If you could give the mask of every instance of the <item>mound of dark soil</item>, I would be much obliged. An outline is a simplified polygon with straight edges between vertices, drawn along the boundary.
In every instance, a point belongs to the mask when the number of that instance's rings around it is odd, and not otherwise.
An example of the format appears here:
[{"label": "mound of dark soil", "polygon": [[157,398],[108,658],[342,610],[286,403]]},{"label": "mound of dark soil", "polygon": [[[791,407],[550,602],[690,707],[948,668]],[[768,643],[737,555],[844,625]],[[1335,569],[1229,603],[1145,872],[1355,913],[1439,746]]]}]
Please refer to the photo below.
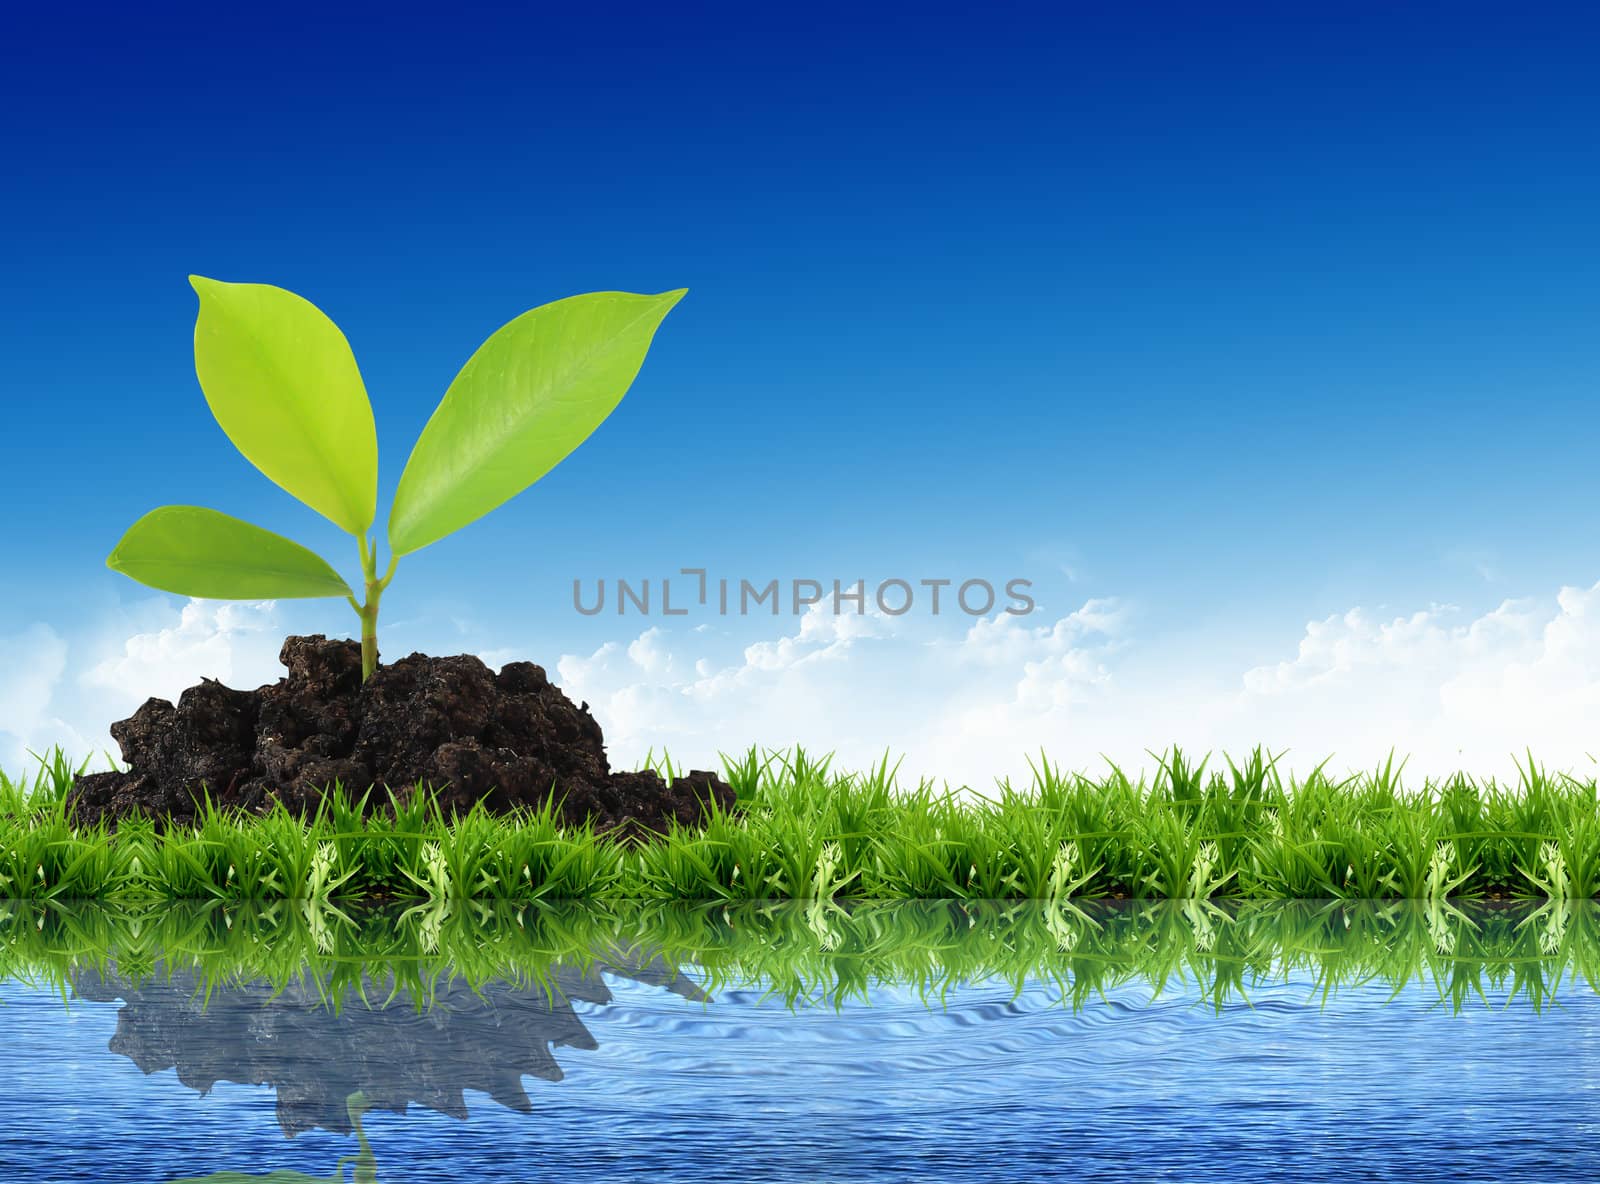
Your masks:
[{"label": "mound of dark soil", "polygon": [[110,726],[128,770],[79,776],[68,799],[77,820],[88,823],[137,813],[182,823],[193,819],[204,790],[217,805],[264,813],[279,801],[297,813],[313,811],[334,782],[357,794],[376,785],[373,804],[386,802],[385,787],[404,803],[420,784],[435,791],[445,812],[464,813],[479,801],[495,812],[546,805],[554,792],[568,821],[627,834],[664,830],[669,818],[693,825],[709,797],[731,807],[734,791],[711,772],[694,771],[668,785],[653,771],[610,772],[600,728],[585,705],[575,705],[534,663],[510,662],[497,675],[473,655],[433,658],[418,653],[377,669],[363,685],[358,643],[315,636],[287,638],[279,656],[289,674],[275,684],[240,692],[208,679],[182,693],[177,704],[150,698],[133,716]]}]

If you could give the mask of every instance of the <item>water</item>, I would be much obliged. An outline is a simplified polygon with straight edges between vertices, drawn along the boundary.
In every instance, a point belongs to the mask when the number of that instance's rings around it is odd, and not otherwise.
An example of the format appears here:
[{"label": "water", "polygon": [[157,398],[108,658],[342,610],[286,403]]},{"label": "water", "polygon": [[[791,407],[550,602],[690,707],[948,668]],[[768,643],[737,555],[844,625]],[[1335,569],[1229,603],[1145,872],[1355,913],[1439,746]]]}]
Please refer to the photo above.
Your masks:
[{"label": "water", "polygon": [[[856,974],[897,932],[890,912],[843,954],[837,932],[774,962],[818,970],[794,1004],[768,991],[782,972],[742,983],[634,944],[625,957],[606,944],[587,968],[568,954],[544,967],[546,983],[438,981],[426,1006],[408,995],[384,1004],[392,962],[365,964],[369,1001],[348,995],[329,1008],[326,979],[269,984],[232,965],[162,955],[127,972],[77,952],[57,977],[41,953],[31,974],[0,985],[0,1179],[163,1182],[226,1173],[392,1181],[861,1181],[1593,1181],[1600,1172],[1600,997],[1582,976],[1590,967],[1581,920],[1462,917],[1453,940],[1426,917],[1398,920],[1354,950],[1322,944],[1303,960],[1304,924],[1284,935],[1254,918],[1251,974],[1218,952],[1243,922],[1172,923],[1172,913],[1122,918],[1123,962],[1104,963],[1098,989],[1076,1005],[1059,963],[1014,978],[931,979],[902,973]],[[1371,963],[1424,933],[1407,975],[1374,973]],[[346,1100],[353,1094],[371,1155],[360,1160]],[[752,936],[753,949],[791,933],[781,927]],[[941,966],[973,955],[934,945]],[[1450,977],[1465,972],[1475,989],[1460,999]],[[1271,932],[1276,955],[1261,962],[1261,934]],[[1331,967],[1359,967],[1329,989]]]}]

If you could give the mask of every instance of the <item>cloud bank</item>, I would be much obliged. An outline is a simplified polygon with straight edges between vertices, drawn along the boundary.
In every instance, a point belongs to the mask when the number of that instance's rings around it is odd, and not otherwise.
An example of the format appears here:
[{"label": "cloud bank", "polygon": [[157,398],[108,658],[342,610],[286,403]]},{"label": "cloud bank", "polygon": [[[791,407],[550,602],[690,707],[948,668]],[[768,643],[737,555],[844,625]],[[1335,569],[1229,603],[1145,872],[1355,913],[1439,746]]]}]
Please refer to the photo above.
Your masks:
[{"label": "cloud bank", "polygon": [[[1600,752],[1600,586],[1562,588],[1552,597],[1511,600],[1476,616],[1445,604],[1395,616],[1359,607],[1307,623],[1299,637],[1284,637],[1279,661],[1247,668],[1219,652],[1175,665],[1158,638],[1141,637],[1129,607],[1114,599],[1092,599],[1047,624],[1002,614],[962,624],[873,614],[836,616],[819,606],[765,638],[741,643],[705,625],[650,629],[553,662],[552,674],[574,698],[587,700],[604,727],[615,764],[636,766],[651,750],[700,767],[753,745],[833,751],[839,767],[861,768],[891,754],[906,774],[988,789],[998,777],[1026,778],[1028,757],[1042,751],[1073,768],[1094,769],[1106,758],[1133,769],[1153,765],[1146,750],[1177,742],[1192,750],[1242,753],[1258,743],[1289,752],[1284,764],[1301,772],[1330,756],[1335,770],[1371,767],[1395,749],[1417,774],[1465,770],[1505,777],[1528,748],[1549,767],[1590,773]],[[29,747],[39,752],[57,742],[80,756],[112,746],[104,727],[152,695],[171,698],[203,676],[246,687],[274,680],[284,623],[274,605],[171,604],[115,644],[73,646],[44,624],[1,638],[0,765],[15,772]]]},{"label": "cloud bank", "polygon": [[987,788],[999,776],[1025,777],[1028,756],[1042,751],[1074,768],[1151,766],[1148,751],[1176,742],[1194,750],[1242,753],[1259,743],[1286,754],[1283,764],[1302,773],[1328,757],[1337,771],[1373,767],[1394,750],[1417,773],[1471,772],[1508,777],[1526,749],[1552,768],[1589,772],[1600,749],[1600,588],[1562,588],[1554,598],[1508,601],[1476,618],[1442,604],[1394,618],[1360,608],[1308,623],[1278,663],[1243,669],[1218,653],[1194,669],[1164,666],[1156,644],[1140,642],[1118,601],[1092,600],[1047,626],[1031,627],[1014,617],[982,618],[958,637],[932,640],[906,634],[898,621],[842,624],[821,615],[804,619],[796,633],[746,648],[740,660],[716,666],[695,657],[695,635],[671,636],[654,627],[630,643],[560,660],[562,685],[592,704],[618,756],[629,760],[661,746],[697,759],[749,745],[801,743],[838,753],[841,763],[857,768],[888,751],[904,757],[907,772]]}]

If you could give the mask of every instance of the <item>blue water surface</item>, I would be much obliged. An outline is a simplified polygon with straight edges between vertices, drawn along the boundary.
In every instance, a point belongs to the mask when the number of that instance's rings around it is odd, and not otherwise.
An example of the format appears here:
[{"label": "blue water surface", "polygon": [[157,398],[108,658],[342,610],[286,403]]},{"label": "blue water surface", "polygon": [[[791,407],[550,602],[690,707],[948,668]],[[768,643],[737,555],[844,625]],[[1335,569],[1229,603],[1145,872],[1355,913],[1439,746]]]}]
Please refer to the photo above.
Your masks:
[{"label": "blue water surface", "polygon": [[[1600,998],[1580,983],[1542,1009],[1492,996],[1455,1010],[1430,985],[1347,987],[1325,1001],[1307,979],[1263,985],[1219,1008],[1182,983],[1122,986],[1074,1013],[1054,984],[969,983],[929,1006],[913,991],[879,984],[867,999],[792,1008],[758,990],[727,990],[702,1003],[620,975],[606,975],[610,1001],[572,1003],[597,1047],[556,1047],[561,1080],[524,1079],[532,1112],[519,1113],[481,1093],[467,1092],[465,1120],[413,1104],[404,1115],[374,1110],[364,1120],[382,1181],[986,1182],[1039,1181],[1591,1181],[1600,1176]],[[357,1148],[351,1135],[314,1129],[286,1137],[273,1088],[221,1082],[205,1094],[182,1084],[171,1069],[144,1074],[129,1057],[110,1051],[121,1004],[80,1000],[12,981],[0,988],[0,1180],[164,1181],[222,1171],[262,1174],[285,1169],[326,1177]],[[543,1019],[502,998],[492,1018],[504,1033]],[[438,1018],[416,1016],[418,1039],[441,1038]],[[302,1076],[339,1070],[302,1054]],[[178,1027],[158,1040],[200,1039]]]}]

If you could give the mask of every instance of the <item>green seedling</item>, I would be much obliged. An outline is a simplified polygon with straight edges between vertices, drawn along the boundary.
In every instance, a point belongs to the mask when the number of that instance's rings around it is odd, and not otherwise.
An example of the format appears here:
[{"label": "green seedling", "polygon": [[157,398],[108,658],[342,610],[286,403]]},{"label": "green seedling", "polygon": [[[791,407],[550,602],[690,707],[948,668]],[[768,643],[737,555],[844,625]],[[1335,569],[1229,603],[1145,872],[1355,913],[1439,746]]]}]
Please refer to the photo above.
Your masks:
[{"label": "green seedling", "polygon": [[356,538],[362,570],[362,600],[324,558],[286,538],[213,509],[164,505],[134,522],[107,559],[108,566],[148,586],[185,596],[219,599],[345,598],[361,619],[363,680],[376,668],[378,605],[399,560],[478,519],[535,483],[584,441],[615,409],[639,371],[655,332],[685,290],[649,295],[603,291],[570,297],[526,311],[490,336],[462,366],[413,448],[388,515],[388,565],[380,576],[374,526],[377,504],[377,437],[372,409],[350,345],[338,327],[317,307],[292,292],[270,285],[225,282],[190,276],[201,303],[195,330],[195,369],[208,404],[227,437],[270,480]]}]

